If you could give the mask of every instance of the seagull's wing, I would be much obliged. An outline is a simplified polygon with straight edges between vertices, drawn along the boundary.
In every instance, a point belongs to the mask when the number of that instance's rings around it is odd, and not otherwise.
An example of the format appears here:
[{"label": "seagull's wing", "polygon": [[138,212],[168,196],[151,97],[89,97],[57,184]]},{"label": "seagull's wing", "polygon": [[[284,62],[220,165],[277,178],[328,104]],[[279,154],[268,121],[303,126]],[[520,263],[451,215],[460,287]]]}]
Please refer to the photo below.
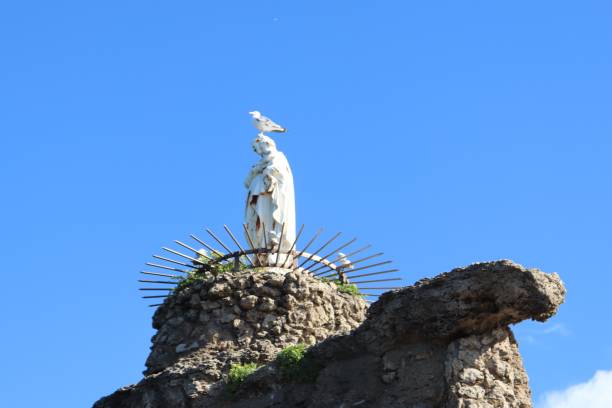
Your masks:
[{"label": "seagull's wing", "polygon": [[269,127],[269,130],[275,132],[286,132],[286,128],[285,128],[268,118],[266,118],[267,120],[266,126]]},{"label": "seagull's wing", "polygon": [[268,117],[262,115],[255,120],[256,127],[262,131],[267,132],[285,132],[286,130],[285,128],[276,123]]},{"label": "seagull's wing", "polygon": [[260,120],[267,126],[274,127],[280,127],[280,125],[279,125],[269,118],[264,116],[262,116]]}]

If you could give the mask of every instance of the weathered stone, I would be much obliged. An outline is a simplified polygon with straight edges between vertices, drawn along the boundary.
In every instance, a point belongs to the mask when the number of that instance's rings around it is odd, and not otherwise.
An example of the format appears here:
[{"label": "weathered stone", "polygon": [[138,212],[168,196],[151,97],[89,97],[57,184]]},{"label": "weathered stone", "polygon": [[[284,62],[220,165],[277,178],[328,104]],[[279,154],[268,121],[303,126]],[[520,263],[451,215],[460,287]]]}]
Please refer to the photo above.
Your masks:
[{"label": "weathered stone", "polygon": [[231,288],[228,284],[224,283],[215,283],[209,290],[207,296],[211,299],[217,299],[222,298],[228,296],[232,293],[232,289]]},{"label": "weathered stone", "polygon": [[197,294],[193,294],[190,299],[190,303],[193,305],[198,305],[201,301],[200,296],[196,293]]},{"label": "weathered stone", "polygon": [[240,307],[245,310],[249,310],[254,308],[256,305],[258,300],[257,296],[251,295],[245,297],[240,300]]},{"label": "weathered stone", "polygon": [[255,291],[256,295],[262,297],[266,297],[274,299],[279,297],[280,296],[280,292],[279,290],[272,287],[266,286],[260,286],[255,289]]},{"label": "weathered stone", "polygon": [[[528,381],[515,340],[507,325],[526,319],[544,320],[553,315],[564,298],[565,290],[558,276],[526,269],[507,260],[471,265],[384,295],[369,308],[367,320],[355,328],[363,320],[364,304],[360,298],[338,293],[333,285],[323,284],[304,273],[292,272],[285,275],[281,291],[271,297],[262,294],[260,306],[269,301],[281,306],[265,312],[255,305],[250,309],[243,308],[240,299],[240,313],[234,313],[236,304],[201,312],[196,324],[170,319],[187,315],[191,306],[189,299],[180,293],[170,297],[155,313],[153,324],[158,329],[147,364],[146,377],[136,385],[123,388],[96,403],[94,408],[179,407],[243,408],[288,407],[360,407],[527,408],[532,406]],[[300,342],[309,344],[325,338],[310,349],[307,356],[310,365],[319,369],[313,383],[296,384],[281,381],[273,361],[278,351],[287,345]],[[247,378],[231,401],[225,398],[223,377],[234,362],[253,362],[266,365]],[[264,282],[274,274],[262,273],[226,275],[223,281],[210,282],[211,288],[219,284],[238,288],[237,279],[245,279],[244,292],[256,293],[263,285],[279,289],[280,282],[270,285]],[[229,313],[235,316],[229,325],[218,320]],[[189,347],[201,337],[205,337],[194,350]],[[211,319],[203,322],[203,313]]]},{"label": "weathered stone", "polygon": [[273,274],[267,279],[266,284],[268,285],[277,288],[282,288],[284,284],[285,280],[285,279],[284,275],[278,274]]},{"label": "weathered stone", "polygon": [[204,301],[200,303],[203,310],[208,311],[216,309],[221,307],[220,303],[215,301]]},{"label": "weathered stone", "polygon": [[[276,272],[244,271],[221,275],[206,282],[205,287],[196,292],[189,286],[170,297],[156,312],[153,323],[160,334],[154,338],[145,374],[159,373],[170,367],[208,364],[224,375],[232,362],[248,362],[253,351],[257,350],[258,359],[254,361],[260,364],[267,362],[266,358],[273,355],[289,344],[312,341],[311,333],[287,326],[287,319],[291,311],[276,306],[282,302],[282,294],[278,287],[284,286],[284,276]],[[339,332],[338,327],[356,327],[365,317],[366,303],[358,297],[343,298],[333,286],[325,293],[329,298],[338,297],[338,301],[332,313],[316,316],[314,324],[321,327],[318,340]],[[315,285],[319,282],[303,273],[302,285]],[[264,353],[258,348],[258,342],[273,340]],[[296,334],[281,339],[279,335],[285,331],[285,326]],[[306,306],[295,304],[295,309],[306,315]],[[210,384],[198,379],[198,388]],[[199,347],[193,350],[188,346],[198,341]],[[193,322],[187,323],[187,316],[193,316]],[[262,298],[247,293],[262,293]],[[241,298],[237,296],[238,291],[246,295]],[[219,350],[225,350],[226,354],[220,355]]]},{"label": "weathered stone", "polygon": [[274,299],[272,299],[268,297],[261,298],[261,302],[259,306],[259,310],[266,312],[268,312],[272,311],[276,309],[276,305]]}]

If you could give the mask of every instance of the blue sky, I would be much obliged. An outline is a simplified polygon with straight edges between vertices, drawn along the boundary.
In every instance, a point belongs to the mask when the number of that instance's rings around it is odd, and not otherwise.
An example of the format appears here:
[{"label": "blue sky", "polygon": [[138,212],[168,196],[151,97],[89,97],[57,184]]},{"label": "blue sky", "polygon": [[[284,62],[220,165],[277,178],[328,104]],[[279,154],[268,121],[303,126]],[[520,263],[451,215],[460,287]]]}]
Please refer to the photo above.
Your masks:
[{"label": "blue sky", "polygon": [[246,112],[257,108],[287,126],[290,132],[275,139],[292,164],[295,177],[298,219],[311,233],[320,226],[368,241],[394,259],[407,283],[473,262],[504,258],[561,275],[568,288],[567,301],[550,323],[523,323],[515,328],[536,399],[587,380],[598,370],[612,370],[612,336],[610,288],[612,133],[612,6],[606,1],[422,2],[391,1],[267,2],[54,1],[4,2],[0,7],[0,98],[1,266],[6,285],[0,304],[4,314],[0,351],[2,360],[0,406],[84,407],[121,386],[139,381],[152,334],[150,310],[137,291],[138,272],[160,247],[209,227],[219,231],[225,222],[237,230],[242,221],[243,179],[255,158],[249,144],[255,134]]}]

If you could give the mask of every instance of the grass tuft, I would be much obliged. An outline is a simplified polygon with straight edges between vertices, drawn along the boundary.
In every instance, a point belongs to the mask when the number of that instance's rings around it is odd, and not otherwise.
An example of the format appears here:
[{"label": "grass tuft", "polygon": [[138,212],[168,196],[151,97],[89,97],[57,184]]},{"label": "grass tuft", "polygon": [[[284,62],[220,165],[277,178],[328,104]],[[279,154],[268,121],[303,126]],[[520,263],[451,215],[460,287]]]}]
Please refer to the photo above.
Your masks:
[{"label": "grass tuft", "polygon": [[249,363],[245,364],[232,364],[229,372],[226,387],[227,393],[234,394],[247,377],[257,370],[258,367],[256,363]]},{"label": "grass tuft", "polygon": [[302,344],[299,344],[287,347],[278,353],[276,360],[281,380],[287,382],[314,382],[316,379],[320,370],[320,367],[309,359],[306,353],[306,345]]}]

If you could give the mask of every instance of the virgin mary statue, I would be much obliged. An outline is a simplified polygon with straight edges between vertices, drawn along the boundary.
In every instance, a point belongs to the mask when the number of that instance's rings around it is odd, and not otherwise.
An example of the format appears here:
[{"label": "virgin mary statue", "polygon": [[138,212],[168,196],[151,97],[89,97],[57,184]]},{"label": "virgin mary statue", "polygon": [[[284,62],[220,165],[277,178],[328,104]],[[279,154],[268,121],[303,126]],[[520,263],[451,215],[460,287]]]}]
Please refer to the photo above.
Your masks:
[{"label": "virgin mary statue", "polygon": [[[287,254],[294,242],[296,233],[294,185],[292,173],[288,162],[284,154],[276,149],[275,141],[261,133],[252,143],[253,149],[261,158],[259,162],[252,167],[245,181],[245,185],[248,190],[245,213],[245,221],[250,238],[256,248],[268,248],[273,249],[273,253],[259,258],[264,264],[291,265],[293,261],[291,255]],[[281,252],[276,262],[276,252]]]}]

